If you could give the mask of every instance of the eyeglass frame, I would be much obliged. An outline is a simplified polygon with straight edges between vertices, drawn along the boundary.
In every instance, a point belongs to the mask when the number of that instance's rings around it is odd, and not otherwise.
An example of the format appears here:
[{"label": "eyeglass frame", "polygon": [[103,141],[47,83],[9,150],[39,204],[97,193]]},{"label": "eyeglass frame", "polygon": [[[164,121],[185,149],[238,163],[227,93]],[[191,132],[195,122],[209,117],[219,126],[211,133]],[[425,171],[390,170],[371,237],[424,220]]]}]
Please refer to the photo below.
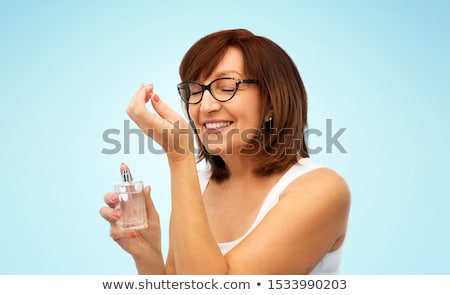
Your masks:
[{"label": "eyeglass frame", "polygon": [[[190,104],[197,104],[201,102],[202,101],[205,90],[208,90],[213,98],[218,101],[221,102],[225,102],[231,100],[236,94],[239,88],[240,83],[241,84],[257,84],[259,81],[255,79],[238,79],[230,77],[222,77],[214,80],[209,83],[210,84],[205,85],[195,81],[190,81],[182,82],[177,84],[177,87],[180,97],[185,103]],[[211,90],[211,85],[215,82],[220,80],[234,80],[236,84],[235,89],[231,97],[225,100],[221,100],[215,97],[212,91]],[[181,86],[182,86],[189,83],[193,83],[196,84],[201,87],[201,95],[199,100],[195,102],[190,102],[189,99],[186,101],[181,94],[180,91]],[[188,97],[191,98],[192,94]]]}]

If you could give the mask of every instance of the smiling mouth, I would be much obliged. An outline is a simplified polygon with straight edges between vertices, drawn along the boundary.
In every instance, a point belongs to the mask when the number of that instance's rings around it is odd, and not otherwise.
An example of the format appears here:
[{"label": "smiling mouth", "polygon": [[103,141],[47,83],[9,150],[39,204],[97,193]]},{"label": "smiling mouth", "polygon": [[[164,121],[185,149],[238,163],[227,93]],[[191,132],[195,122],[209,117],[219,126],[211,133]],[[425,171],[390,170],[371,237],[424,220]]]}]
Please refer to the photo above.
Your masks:
[{"label": "smiling mouth", "polygon": [[229,121],[224,121],[226,122],[213,122],[205,123],[204,125],[207,129],[214,130],[220,129],[223,128],[230,126],[233,122]]}]

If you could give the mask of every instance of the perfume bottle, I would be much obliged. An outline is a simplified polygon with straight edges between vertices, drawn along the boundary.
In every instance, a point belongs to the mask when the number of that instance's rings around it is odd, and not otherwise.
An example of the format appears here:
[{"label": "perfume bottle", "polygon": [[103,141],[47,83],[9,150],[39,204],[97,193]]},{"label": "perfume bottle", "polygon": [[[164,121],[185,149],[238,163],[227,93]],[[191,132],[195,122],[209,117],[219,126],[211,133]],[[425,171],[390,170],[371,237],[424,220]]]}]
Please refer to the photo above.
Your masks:
[{"label": "perfume bottle", "polygon": [[121,229],[126,231],[129,230],[137,230],[146,228],[148,226],[146,213],[144,189],[143,182],[132,179],[131,174],[129,170],[123,170],[121,174],[122,178],[122,182],[114,185],[114,190],[118,196],[119,200],[115,208],[116,210],[120,211],[121,215],[116,221],[116,225]]}]

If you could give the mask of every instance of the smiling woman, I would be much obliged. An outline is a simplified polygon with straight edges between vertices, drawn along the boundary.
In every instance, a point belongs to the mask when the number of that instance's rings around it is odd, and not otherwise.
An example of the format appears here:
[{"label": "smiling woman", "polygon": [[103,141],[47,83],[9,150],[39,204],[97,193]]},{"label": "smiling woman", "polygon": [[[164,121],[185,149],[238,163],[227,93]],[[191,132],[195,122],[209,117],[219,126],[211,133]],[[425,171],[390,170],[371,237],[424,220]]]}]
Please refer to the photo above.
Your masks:
[{"label": "smiling woman", "polygon": [[[137,231],[122,231],[115,224],[122,214],[116,207],[119,197],[114,193],[106,193],[105,198],[106,205],[99,212],[111,225],[110,235],[121,247],[132,255],[140,274],[335,274],[339,272],[350,207],[350,192],[344,179],[334,171],[324,167],[309,158],[304,137],[307,120],[307,105],[306,92],[296,66],[283,49],[269,39],[255,35],[245,29],[215,32],[201,39],[190,48],[181,62],[180,71],[181,81],[178,90],[186,108],[189,123],[165,104],[154,91],[153,84],[141,85],[132,98],[127,110],[128,115],[142,130],[163,147],[168,157],[171,175],[171,210],[168,253],[165,262],[162,254],[159,217],[150,197],[150,189],[145,189],[148,227]],[[194,135],[202,151],[196,160],[192,147]],[[206,160],[207,169],[197,171],[197,161]],[[146,105],[149,101],[156,113],[149,112]]]}]

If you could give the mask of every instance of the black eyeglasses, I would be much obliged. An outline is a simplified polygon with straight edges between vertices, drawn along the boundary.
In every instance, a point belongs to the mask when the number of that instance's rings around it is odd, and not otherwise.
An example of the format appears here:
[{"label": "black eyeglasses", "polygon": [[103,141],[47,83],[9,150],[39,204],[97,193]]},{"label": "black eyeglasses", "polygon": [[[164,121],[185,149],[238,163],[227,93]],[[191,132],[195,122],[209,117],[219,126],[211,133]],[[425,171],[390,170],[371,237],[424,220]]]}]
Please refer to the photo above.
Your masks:
[{"label": "black eyeglasses", "polygon": [[250,84],[254,84],[258,82],[258,80],[253,80],[247,79],[241,80],[233,78],[219,78],[214,80],[207,85],[204,85],[194,81],[184,82],[178,84],[177,86],[181,99],[185,102],[189,104],[195,104],[199,103],[202,99],[204,91],[208,90],[211,94],[217,101],[224,102],[229,100],[233,98],[237,92],[238,88],[241,83]]}]

